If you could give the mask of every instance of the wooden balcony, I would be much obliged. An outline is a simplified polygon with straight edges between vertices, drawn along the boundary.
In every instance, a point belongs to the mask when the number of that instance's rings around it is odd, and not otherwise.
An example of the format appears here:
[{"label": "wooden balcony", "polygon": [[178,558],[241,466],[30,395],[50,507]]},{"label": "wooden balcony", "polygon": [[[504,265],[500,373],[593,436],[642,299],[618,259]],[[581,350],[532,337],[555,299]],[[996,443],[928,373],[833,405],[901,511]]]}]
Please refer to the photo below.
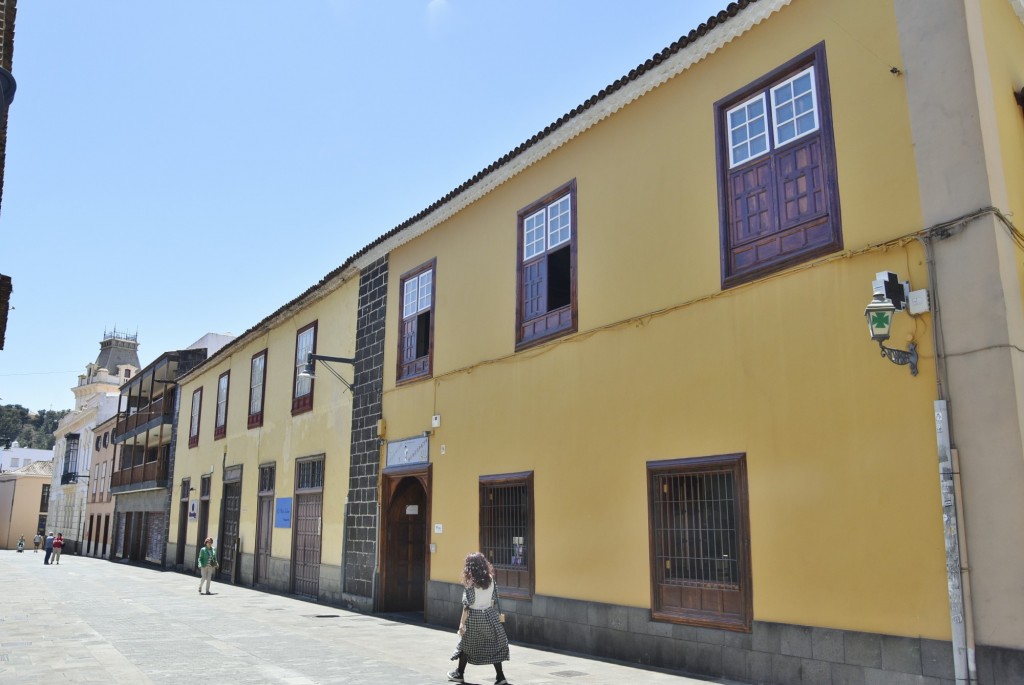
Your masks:
[{"label": "wooden balcony", "polygon": [[167,467],[164,460],[157,460],[112,472],[109,491],[114,495],[133,491],[163,488],[167,488]]},{"label": "wooden balcony", "polygon": [[173,420],[173,395],[169,397],[165,395],[158,398],[135,413],[123,416],[116,424],[115,435],[119,436],[130,436],[142,430],[148,429],[157,424],[162,423],[170,425]]}]

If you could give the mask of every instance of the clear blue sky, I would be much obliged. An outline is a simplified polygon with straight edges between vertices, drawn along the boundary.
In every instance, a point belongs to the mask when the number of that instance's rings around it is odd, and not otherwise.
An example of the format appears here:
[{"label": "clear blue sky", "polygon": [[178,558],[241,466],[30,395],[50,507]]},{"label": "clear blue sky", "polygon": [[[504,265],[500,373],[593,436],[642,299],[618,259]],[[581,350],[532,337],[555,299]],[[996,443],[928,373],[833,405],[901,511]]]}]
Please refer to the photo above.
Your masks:
[{"label": "clear blue sky", "polygon": [[71,408],[77,376],[96,358],[105,329],[137,330],[143,367],[165,351],[186,347],[208,332],[240,334],[312,285],[368,243],[426,207],[724,7],[726,0],[515,0],[307,0],[303,2],[143,2],[128,0],[79,3],[24,0],[18,6],[13,69],[19,87],[10,112],[0,235],[0,272],[13,277],[14,289],[4,351],[0,351],[0,404],[20,404],[34,410]]}]

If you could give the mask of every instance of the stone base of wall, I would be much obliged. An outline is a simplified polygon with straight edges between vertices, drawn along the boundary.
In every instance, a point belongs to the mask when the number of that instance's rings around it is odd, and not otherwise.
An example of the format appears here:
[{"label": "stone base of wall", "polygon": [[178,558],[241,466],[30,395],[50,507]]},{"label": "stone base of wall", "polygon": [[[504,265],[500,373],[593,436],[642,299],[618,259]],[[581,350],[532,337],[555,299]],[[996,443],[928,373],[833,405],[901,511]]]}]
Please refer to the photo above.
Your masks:
[{"label": "stone base of wall", "polygon": [[976,649],[976,664],[979,683],[983,685],[990,683],[1024,683],[1024,650],[1019,650],[978,645]]},{"label": "stone base of wall", "polygon": [[[755,621],[750,634],[653,621],[647,609],[535,595],[531,601],[501,600],[510,641],[587,654],[707,677],[726,678],[742,682],[777,685],[903,684],[926,685],[954,685],[952,647],[949,642]],[[462,586],[431,580],[428,591],[428,621],[451,628],[457,626],[461,611]],[[1024,661],[993,651],[988,661],[1002,673],[1017,673]],[[984,683],[1024,682],[1007,676],[980,681]]]}]

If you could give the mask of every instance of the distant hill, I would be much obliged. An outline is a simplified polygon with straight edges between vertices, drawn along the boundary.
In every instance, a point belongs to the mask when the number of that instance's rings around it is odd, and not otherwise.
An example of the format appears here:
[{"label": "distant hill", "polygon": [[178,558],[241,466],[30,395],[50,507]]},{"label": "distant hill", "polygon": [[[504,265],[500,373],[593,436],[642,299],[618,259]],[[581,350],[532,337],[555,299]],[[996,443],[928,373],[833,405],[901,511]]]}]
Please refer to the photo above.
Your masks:
[{"label": "distant hill", "polygon": [[52,411],[44,410],[37,412],[31,412],[20,405],[2,405],[0,409],[0,448],[9,448],[12,442],[16,440],[22,448],[43,449],[52,449],[55,439],[53,434],[61,418],[67,414],[69,410]]}]

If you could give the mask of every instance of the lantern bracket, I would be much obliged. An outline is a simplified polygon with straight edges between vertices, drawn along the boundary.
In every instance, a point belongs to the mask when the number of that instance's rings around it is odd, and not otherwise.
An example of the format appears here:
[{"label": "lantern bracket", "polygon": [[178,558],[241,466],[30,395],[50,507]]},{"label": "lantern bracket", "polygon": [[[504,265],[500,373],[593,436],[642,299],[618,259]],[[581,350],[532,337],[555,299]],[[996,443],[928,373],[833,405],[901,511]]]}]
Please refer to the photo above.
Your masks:
[{"label": "lantern bracket", "polygon": [[886,347],[882,341],[878,341],[881,353],[881,356],[888,358],[893,363],[899,365],[909,365],[911,374],[914,376],[918,375],[918,355],[915,343],[910,343],[907,350],[902,350]]}]

